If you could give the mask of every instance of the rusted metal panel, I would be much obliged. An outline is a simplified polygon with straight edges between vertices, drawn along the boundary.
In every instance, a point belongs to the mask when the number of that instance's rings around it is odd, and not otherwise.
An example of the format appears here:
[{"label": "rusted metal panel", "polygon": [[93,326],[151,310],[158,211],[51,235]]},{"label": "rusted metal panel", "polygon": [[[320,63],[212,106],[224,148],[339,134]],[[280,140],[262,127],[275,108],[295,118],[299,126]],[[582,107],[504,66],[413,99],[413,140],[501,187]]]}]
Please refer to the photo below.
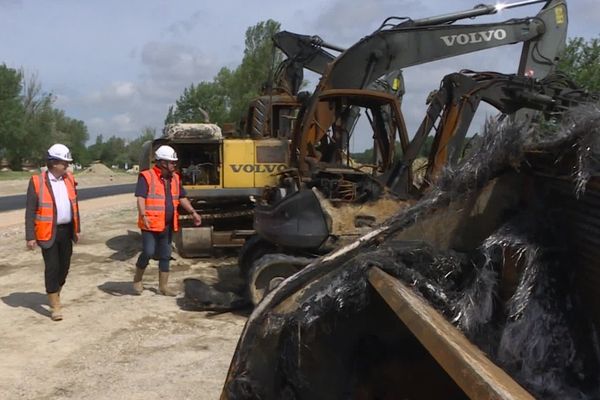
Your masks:
[{"label": "rusted metal panel", "polygon": [[505,372],[488,359],[486,355],[474,345],[459,331],[425,301],[397,279],[373,266],[369,271],[369,281],[396,314],[418,339],[442,367],[471,399],[507,400],[512,399],[535,399],[526,390],[517,383]]}]

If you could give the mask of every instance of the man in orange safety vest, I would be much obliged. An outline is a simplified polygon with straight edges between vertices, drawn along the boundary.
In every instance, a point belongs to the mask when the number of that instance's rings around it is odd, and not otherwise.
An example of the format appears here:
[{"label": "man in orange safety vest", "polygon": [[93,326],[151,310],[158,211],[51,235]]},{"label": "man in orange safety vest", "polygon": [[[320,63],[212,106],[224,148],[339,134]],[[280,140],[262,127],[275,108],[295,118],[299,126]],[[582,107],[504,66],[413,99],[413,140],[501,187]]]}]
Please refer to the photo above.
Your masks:
[{"label": "man in orange safety vest", "polygon": [[55,321],[63,320],[60,298],[60,294],[69,271],[72,252],[72,243],[79,241],[80,225],[77,196],[76,183],[72,173],[68,171],[69,163],[73,161],[69,149],[64,144],[54,144],[47,151],[47,170],[31,177],[27,193],[25,223],[26,244],[28,248],[33,250],[38,244],[41,248],[45,266],[44,274],[45,278],[45,287],[51,309],[51,319]]},{"label": "man in orange safety vest", "polygon": [[169,275],[172,233],[179,230],[178,211],[179,206],[191,214],[196,226],[201,225],[201,219],[187,198],[179,175],[175,170],[178,159],[175,151],[171,146],[163,145],[155,150],[155,166],[148,170],[142,171],[139,176],[135,194],[137,198],[138,214],[138,224],[142,234],[142,250],[136,263],[136,269],[133,281],[133,289],[135,294],[141,294],[143,290],[142,278],[149,261],[157,253],[159,260],[159,293],[168,296],[176,295],[167,287]]}]

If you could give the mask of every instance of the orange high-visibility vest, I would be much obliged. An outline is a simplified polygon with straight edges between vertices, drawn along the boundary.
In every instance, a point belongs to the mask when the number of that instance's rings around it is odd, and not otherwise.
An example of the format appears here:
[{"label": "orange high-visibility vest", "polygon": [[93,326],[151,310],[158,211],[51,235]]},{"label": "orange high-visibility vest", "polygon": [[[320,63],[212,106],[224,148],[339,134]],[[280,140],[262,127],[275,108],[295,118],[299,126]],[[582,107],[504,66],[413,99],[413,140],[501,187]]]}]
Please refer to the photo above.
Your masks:
[{"label": "orange high-visibility vest", "polygon": [[[38,200],[38,204],[36,212],[34,224],[36,240],[42,242],[50,241],[55,231],[55,226],[56,220],[54,199],[50,190],[51,187],[48,181],[47,172],[43,172],[37,176],[32,177],[34,187]],[[73,175],[68,171],[63,177],[64,182],[66,186],[69,200],[71,205],[73,230],[79,233],[79,218],[76,185]]]},{"label": "orange high-visibility vest", "polygon": [[[138,215],[138,228],[155,232],[161,232],[165,230],[166,220],[166,203],[165,186],[160,177],[161,173],[160,169],[155,166],[150,170],[145,170],[140,173],[146,180],[148,187],[148,193],[145,199],[145,214],[148,220],[149,226],[145,227],[142,217]],[[180,179],[178,174],[174,173],[172,177],[170,187],[174,211],[173,218],[173,230],[177,232],[179,228],[178,213],[178,209],[180,193]]]}]

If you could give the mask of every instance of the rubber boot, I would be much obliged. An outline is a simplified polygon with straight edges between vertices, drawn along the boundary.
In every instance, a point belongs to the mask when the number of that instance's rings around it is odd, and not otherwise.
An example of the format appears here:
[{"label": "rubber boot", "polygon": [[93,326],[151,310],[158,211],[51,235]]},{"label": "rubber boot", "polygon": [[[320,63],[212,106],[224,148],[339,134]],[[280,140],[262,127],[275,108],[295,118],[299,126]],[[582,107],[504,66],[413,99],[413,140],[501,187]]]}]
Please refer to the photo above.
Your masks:
[{"label": "rubber boot", "polygon": [[168,281],[169,273],[167,272],[163,272],[159,271],[159,293],[165,296],[172,296],[170,297],[176,296],[176,293],[172,291],[168,288]]},{"label": "rubber boot", "polygon": [[51,309],[51,319],[54,321],[61,321],[63,318],[62,314],[62,310],[58,293],[49,293],[48,296],[49,301]]},{"label": "rubber boot", "polygon": [[145,270],[146,269],[138,268],[136,267],[135,273],[133,281],[133,290],[134,294],[139,295],[141,295],[143,291],[144,287],[143,286],[142,280]]}]

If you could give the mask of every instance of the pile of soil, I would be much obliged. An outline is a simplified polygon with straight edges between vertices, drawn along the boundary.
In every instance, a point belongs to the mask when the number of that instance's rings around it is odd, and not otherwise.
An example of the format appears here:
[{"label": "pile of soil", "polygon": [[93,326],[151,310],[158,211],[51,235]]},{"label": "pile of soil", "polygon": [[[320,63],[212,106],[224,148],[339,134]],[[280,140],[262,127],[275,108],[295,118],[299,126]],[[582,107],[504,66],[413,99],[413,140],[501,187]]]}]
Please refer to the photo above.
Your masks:
[{"label": "pile of soil", "polygon": [[103,164],[101,163],[93,163],[91,166],[80,172],[83,174],[90,174],[106,176],[110,176],[114,175],[114,172],[109,168]]}]

